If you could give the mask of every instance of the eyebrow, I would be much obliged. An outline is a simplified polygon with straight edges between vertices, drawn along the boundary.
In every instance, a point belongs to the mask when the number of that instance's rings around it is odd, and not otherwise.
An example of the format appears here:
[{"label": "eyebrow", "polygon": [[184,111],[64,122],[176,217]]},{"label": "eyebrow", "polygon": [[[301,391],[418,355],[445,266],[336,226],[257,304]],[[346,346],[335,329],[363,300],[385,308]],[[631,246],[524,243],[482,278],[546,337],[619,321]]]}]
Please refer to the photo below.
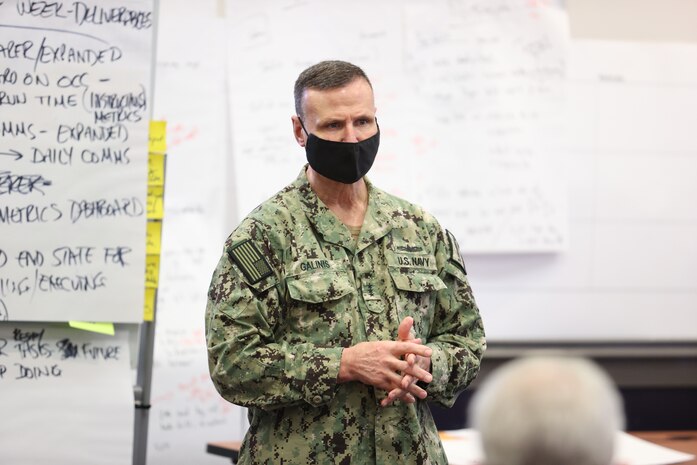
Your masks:
[{"label": "eyebrow", "polygon": [[[339,117],[326,117],[328,118],[319,120],[318,125],[322,126],[323,125],[334,123],[344,123],[346,119]],[[354,121],[363,119],[371,121],[375,121],[375,116],[368,114],[361,114],[354,118]]]}]

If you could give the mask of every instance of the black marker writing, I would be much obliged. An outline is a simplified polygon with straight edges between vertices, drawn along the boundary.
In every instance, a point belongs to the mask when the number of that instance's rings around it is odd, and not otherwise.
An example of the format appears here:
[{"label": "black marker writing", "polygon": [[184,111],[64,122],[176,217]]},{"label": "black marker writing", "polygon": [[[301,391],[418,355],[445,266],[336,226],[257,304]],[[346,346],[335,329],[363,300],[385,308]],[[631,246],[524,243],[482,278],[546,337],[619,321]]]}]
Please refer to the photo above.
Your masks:
[{"label": "black marker writing", "polygon": [[53,250],[52,254],[54,259],[51,265],[55,267],[60,266],[71,266],[84,265],[92,263],[94,247],[84,246],[68,247],[70,246],[62,246],[64,247],[59,247]]},{"label": "black marker writing", "polygon": [[73,126],[62,124],[59,125],[57,131],[57,140],[60,144],[71,140],[76,141],[86,140],[91,142],[98,141],[118,141],[125,142],[128,138],[128,131],[125,126],[118,124],[110,126],[88,126],[80,123]]},{"label": "black marker writing", "polygon": [[30,162],[36,164],[71,165],[74,151],[74,147],[70,146],[69,147],[49,148],[42,150],[36,147],[32,147],[32,155]]},{"label": "black marker writing", "polygon": [[45,95],[39,95],[34,97],[39,103],[40,105],[44,106],[60,108],[72,108],[77,106],[77,96],[74,94],[60,94],[56,95],[49,94]]},{"label": "black marker writing", "polygon": [[104,262],[106,263],[117,264],[123,267],[128,264],[125,259],[125,256],[131,253],[132,249],[130,247],[118,246],[113,248],[111,247],[104,247]]},{"label": "black marker writing", "polygon": [[115,23],[138,30],[152,27],[152,12],[132,10],[124,7],[108,8],[104,8],[100,6],[91,6],[79,1],[73,3],[73,7],[75,18],[75,22],[79,25],[87,23],[95,25],[99,25]]},{"label": "black marker writing", "polygon": [[45,330],[37,331],[23,331],[19,328],[14,328],[13,333],[13,338],[16,343],[14,347],[19,353],[22,358],[29,358],[36,359],[40,357],[49,358],[53,353],[48,344],[43,341]]},{"label": "black marker writing", "polygon": [[14,137],[18,137],[22,136],[27,138],[30,140],[34,140],[36,137],[33,126],[33,123],[29,123],[22,121],[18,122],[8,121],[2,121],[0,124],[0,137],[4,138],[8,136]]},{"label": "black marker writing", "polygon": [[59,377],[63,374],[61,368],[55,364],[50,366],[46,365],[42,366],[29,366],[19,363],[15,363],[15,365],[18,369],[18,376],[14,379],[36,379],[50,377]]},{"label": "black marker writing", "polygon": [[11,84],[13,85],[17,83],[18,77],[17,72],[8,67],[0,72],[0,84],[3,85]]},{"label": "black marker writing", "polygon": [[9,59],[32,59],[30,52],[34,46],[33,41],[29,40],[21,42],[15,42],[13,39],[5,43],[0,43],[0,58]]},{"label": "black marker writing", "polygon": [[144,215],[144,208],[142,202],[136,197],[131,198],[111,199],[101,199],[88,201],[86,200],[70,200],[71,205],[70,210],[70,217],[73,224],[80,220],[93,219],[99,219],[109,217],[135,217]]},{"label": "black marker writing", "polygon": [[122,165],[126,165],[130,163],[130,159],[128,155],[130,148],[120,149],[114,149],[106,147],[99,151],[95,151],[87,149],[84,149],[81,154],[81,160],[86,164],[103,164]]},{"label": "black marker writing", "polygon": [[90,343],[82,343],[82,352],[83,356],[87,359],[96,360],[119,360],[120,354],[120,346],[107,346],[105,347],[95,346]]},{"label": "black marker writing", "polygon": [[64,216],[62,212],[54,202],[48,205],[29,204],[24,206],[14,207],[5,206],[0,208],[0,224],[47,223],[58,221]]},{"label": "black marker writing", "polygon": [[63,4],[59,2],[36,1],[32,0],[22,0],[17,2],[16,8],[18,13],[20,16],[27,15],[44,18],[56,17],[61,18],[66,18],[67,16],[62,13]]},{"label": "black marker writing", "polygon": [[5,106],[9,106],[22,105],[27,103],[27,98],[26,93],[9,94],[6,92],[0,90],[0,107]]},{"label": "black marker writing", "polygon": [[8,278],[0,277],[0,294],[4,297],[11,295],[16,295],[20,296],[24,294],[29,292],[31,288],[30,282],[28,277],[24,277],[18,280],[12,278]]},{"label": "black marker writing", "polygon": [[34,192],[45,194],[43,187],[50,186],[52,182],[40,175],[23,175],[13,174],[9,171],[0,171],[0,195],[17,194],[30,194]]},{"label": "black marker writing", "polygon": [[80,291],[84,292],[93,291],[106,286],[107,279],[101,271],[94,274],[82,275],[74,275],[70,276],[41,273],[37,270],[35,278],[36,284],[36,290],[43,292],[71,292]]},{"label": "black marker writing", "polygon": [[57,341],[56,345],[58,349],[61,354],[61,359],[77,358],[78,354],[78,345],[73,343],[67,338]]},{"label": "black marker writing", "polygon": [[17,263],[21,268],[32,266],[42,266],[44,262],[44,256],[42,252],[37,250],[33,251],[21,250],[18,254],[16,258]]},{"label": "black marker writing", "polygon": [[119,47],[111,46],[100,49],[82,48],[76,48],[63,43],[56,45],[48,45],[46,37],[43,37],[39,46],[36,54],[33,58],[34,62],[34,69],[36,70],[40,64],[72,63],[77,64],[85,64],[93,67],[99,64],[104,64],[116,62],[122,58],[123,53]]}]

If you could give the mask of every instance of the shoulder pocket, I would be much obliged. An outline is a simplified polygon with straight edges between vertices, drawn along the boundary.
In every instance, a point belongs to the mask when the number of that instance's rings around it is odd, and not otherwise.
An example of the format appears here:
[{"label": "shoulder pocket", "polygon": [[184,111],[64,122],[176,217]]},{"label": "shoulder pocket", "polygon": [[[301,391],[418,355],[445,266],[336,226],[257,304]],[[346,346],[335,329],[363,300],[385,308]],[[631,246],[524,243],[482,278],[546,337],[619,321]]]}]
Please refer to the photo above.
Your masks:
[{"label": "shoulder pocket", "polygon": [[447,273],[453,276],[458,280],[462,282],[467,282],[467,277],[463,270],[461,266],[451,260],[450,260],[445,263],[444,270]]},{"label": "shoulder pocket", "polygon": [[345,270],[335,269],[328,270],[314,270],[287,277],[286,282],[289,294],[294,300],[311,303],[317,303],[336,300],[355,291],[354,288]]},{"label": "shoulder pocket", "polygon": [[454,273],[450,273],[456,276],[461,276],[467,274],[465,265],[462,256],[460,252],[458,243],[453,234],[449,230],[445,230],[448,238],[450,253],[449,262],[453,263],[461,269],[461,273],[456,274]]}]

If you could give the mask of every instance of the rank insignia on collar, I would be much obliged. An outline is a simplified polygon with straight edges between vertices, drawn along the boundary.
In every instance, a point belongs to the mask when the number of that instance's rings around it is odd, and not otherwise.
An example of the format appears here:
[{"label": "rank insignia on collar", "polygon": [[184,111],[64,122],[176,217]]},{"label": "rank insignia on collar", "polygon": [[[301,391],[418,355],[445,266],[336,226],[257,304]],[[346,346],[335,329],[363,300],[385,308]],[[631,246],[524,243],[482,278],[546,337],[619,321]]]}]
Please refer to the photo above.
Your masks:
[{"label": "rank insignia on collar", "polygon": [[272,274],[271,268],[265,258],[251,240],[248,239],[233,246],[228,253],[230,257],[240,269],[248,280],[250,284],[255,284]]}]

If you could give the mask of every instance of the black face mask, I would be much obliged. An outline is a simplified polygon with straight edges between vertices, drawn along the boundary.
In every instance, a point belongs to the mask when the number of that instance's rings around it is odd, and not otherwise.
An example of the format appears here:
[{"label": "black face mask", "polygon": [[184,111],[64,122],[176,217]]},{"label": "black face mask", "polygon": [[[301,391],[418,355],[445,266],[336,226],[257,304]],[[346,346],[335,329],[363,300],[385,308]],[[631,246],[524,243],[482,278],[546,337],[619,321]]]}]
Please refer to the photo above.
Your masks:
[{"label": "black face mask", "polygon": [[300,119],[301,126],[308,136],[305,147],[308,164],[318,173],[332,180],[346,184],[351,184],[359,180],[369,171],[373,164],[379,147],[380,131],[371,137],[362,141],[353,143],[329,141],[308,133]]}]

